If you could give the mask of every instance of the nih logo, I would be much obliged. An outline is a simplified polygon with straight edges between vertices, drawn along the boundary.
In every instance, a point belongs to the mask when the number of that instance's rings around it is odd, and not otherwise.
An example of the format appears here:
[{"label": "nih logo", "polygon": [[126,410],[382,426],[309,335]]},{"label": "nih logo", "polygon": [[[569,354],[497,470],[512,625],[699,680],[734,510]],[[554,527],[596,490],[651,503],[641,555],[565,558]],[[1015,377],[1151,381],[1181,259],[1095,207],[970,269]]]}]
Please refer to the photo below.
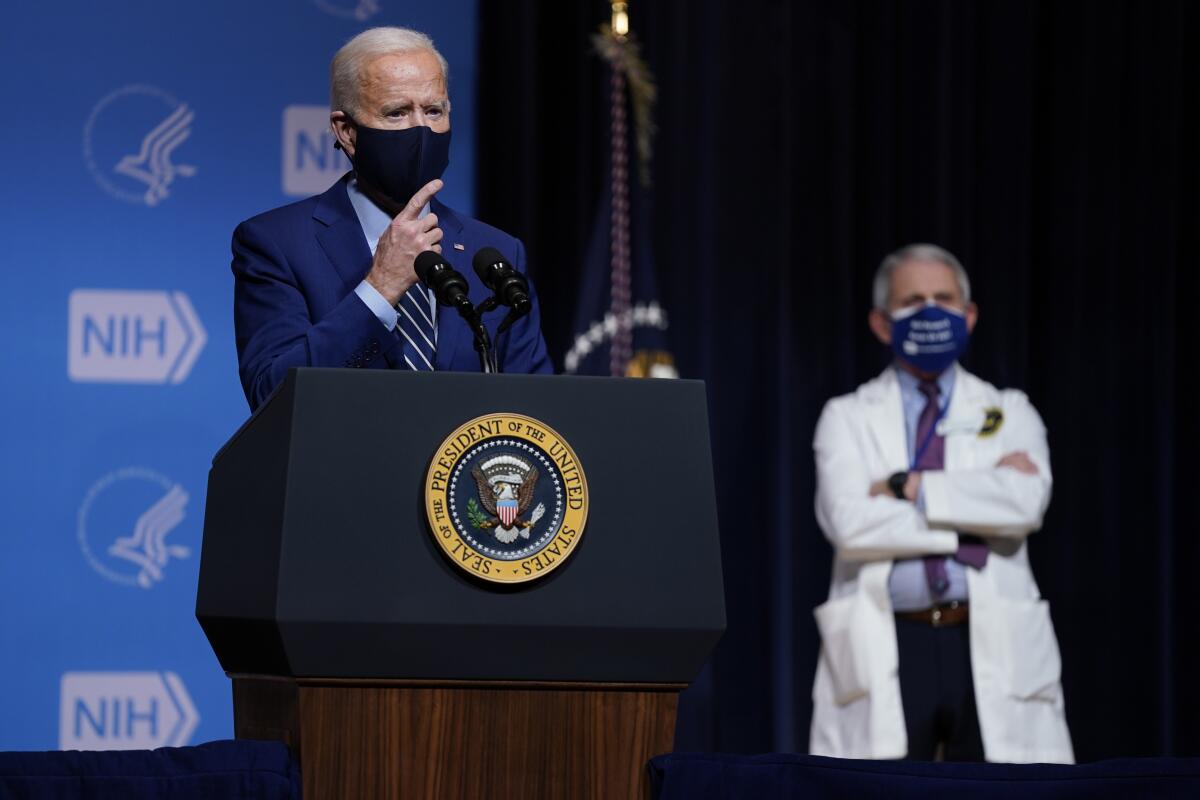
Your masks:
[{"label": "nih logo", "polygon": [[199,722],[199,715],[179,676],[172,672],[66,672],[61,678],[60,695],[59,750],[132,750],[185,746]]},{"label": "nih logo", "polygon": [[73,382],[162,383],[180,384],[186,379],[207,340],[206,332],[186,295],[181,292],[155,291],[122,291],[78,289],[69,295],[68,376]]},{"label": "nih logo", "polygon": [[292,105],[285,109],[283,117],[283,142],[282,187],[284,195],[306,197],[323,192],[339,179],[348,167],[348,162],[334,146],[336,141],[330,129],[328,106]]}]

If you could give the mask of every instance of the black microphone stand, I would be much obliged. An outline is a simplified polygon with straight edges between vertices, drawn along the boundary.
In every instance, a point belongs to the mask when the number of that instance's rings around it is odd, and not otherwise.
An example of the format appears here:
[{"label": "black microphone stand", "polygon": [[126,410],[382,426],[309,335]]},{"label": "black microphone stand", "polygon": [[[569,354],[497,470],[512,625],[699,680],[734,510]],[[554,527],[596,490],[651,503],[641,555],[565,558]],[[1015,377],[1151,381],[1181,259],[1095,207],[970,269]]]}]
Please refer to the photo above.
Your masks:
[{"label": "black microphone stand", "polygon": [[474,346],[479,356],[482,373],[498,373],[499,369],[492,348],[489,335],[481,320],[477,317],[472,323],[474,338]]},{"label": "black microphone stand", "polygon": [[472,325],[475,335],[475,348],[480,353],[481,368],[484,373],[497,373],[501,371],[495,354],[492,349],[489,335],[482,321],[482,316],[496,307],[498,303],[497,298],[493,296],[488,298],[478,306],[471,310],[473,320],[468,320]]},{"label": "black microphone stand", "polygon": [[[476,328],[476,349],[480,350],[481,336],[486,348],[491,348],[486,329],[482,323],[482,315],[495,309],[500,305],[499,299],[494,295],[484,301],[474,309],[475,319],[473,323]],[[531,307],[527,305],[523,308],[512,307],[497,329],[497,338],[506,331],[519,319],[529,313]],[[499,373],[501,370],[494,352],[491,352],[492,364],[491,369],[484,368],[483,372],[492,372]],[[483,358],[481,350],[481,359]]]},{"label": "black microphone stand", "polygon": [[[499,371],[495,359],[490,338],[486,328],[483,324],[480,311],[472,306],[469,300],[465,295],[461,295],[461,300],[454,305],[460,315],[468,324],[473,331],[474,349],[478,352],[482,373],[494,373]],[[486,300],[479,308],[483,308],[487,304]]]},{"label": "black microphone stand", "polygon": [[497,333],[497,337],[508,329],[511,325],[524,316],[529,313],[530,308],[520,309],[516,307],[512,307],[498,328]]}]

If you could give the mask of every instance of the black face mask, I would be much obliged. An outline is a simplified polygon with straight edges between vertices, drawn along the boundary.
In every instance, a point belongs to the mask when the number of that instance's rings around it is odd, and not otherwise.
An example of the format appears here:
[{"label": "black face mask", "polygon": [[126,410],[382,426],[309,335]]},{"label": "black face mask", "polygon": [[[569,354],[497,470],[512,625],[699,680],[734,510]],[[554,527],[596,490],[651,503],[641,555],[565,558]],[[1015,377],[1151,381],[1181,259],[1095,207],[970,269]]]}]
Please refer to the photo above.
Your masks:
[{"label": "black face mask", "polygon": [[419,189],[429,182],[442,176],[449,162],[450,132],[436,133],[426,126],[418,126],[400,130],[389,130],[366,127],[355,122],[357,133],[353,163],[357,177],[380,191],[398,205],[405,205]]}]

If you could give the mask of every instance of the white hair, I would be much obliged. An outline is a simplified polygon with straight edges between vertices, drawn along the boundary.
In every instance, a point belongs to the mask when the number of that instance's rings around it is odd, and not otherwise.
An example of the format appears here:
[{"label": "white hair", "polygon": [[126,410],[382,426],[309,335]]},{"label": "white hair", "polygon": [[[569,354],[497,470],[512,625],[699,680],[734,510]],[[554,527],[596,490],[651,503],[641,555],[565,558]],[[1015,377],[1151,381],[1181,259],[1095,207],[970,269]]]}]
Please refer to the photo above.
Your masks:
[{"label": "white hair", "polygon": [[964,268],[954,255],[937,245],[925,243],[917,243],[908,245],[888,255],[882,262],[876,272],[873,284],[873,299],[875,308],[884,311],[888,310],[888,302],[891,291],[891,282],[894,271],[902,263],[914,260],[933,261],[945,264],[952,269],[957,280],[964,303],[970,302],[970,284],[968,276]]},{"label": "white hair", "polygon": [[359,111],[358,96],[362,69],[370,61],[382,55],[425,50],[436,56],[441,66],[443,82],[448,89],[449,72],[446,60],[435,47],[431,38],[425,34],[414,30],[397,27],[376,27],[362,32],[351,39],[335,54],[330,66],[331,111],[342,111],[357,119]]}]

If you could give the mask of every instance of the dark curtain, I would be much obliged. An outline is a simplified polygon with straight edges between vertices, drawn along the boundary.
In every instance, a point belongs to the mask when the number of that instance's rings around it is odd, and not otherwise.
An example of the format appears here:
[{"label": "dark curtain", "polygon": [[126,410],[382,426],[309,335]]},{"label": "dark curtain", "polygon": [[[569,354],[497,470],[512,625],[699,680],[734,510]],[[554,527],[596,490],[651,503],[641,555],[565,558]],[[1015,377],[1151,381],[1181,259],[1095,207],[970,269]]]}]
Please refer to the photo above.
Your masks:
[{"label": "dark curtain", "polygon": [[[814,522],[811,435],[823,403],[876,374],[888,360],[865,326],[873,271],[886,252],[914,240],[940,243],[962,258],[982,314],[966,366],[989,381],[1026,390],[1048,425],[1056,487],[1045,526],[1029,540],[1034,571],[1051,606],[1063,654],[1067,710],[1078,758],[1200,754],[1197,556],[1196,470],[1197,412],[1185,383],[1200,357],[1196,276],[1200,129],[1200,5],[1189,0],[1126,2],[751,0],[633,0],[632,22],[660,86],[654,159],[655,253],[681,374],[707,381],[725,573],[729,629],[700,683],[686,694],[676,747],[744,752],[806,749],[818,636],[810,613],[827,591],[831,553]],[[544,329],[555,358],[569,346],[580,262],[600,188],[607,136],[606,75],[587,38],[607,16],[609,4],[481,0],[479,208],[481,217],[524,238],[543,303]]]}]

